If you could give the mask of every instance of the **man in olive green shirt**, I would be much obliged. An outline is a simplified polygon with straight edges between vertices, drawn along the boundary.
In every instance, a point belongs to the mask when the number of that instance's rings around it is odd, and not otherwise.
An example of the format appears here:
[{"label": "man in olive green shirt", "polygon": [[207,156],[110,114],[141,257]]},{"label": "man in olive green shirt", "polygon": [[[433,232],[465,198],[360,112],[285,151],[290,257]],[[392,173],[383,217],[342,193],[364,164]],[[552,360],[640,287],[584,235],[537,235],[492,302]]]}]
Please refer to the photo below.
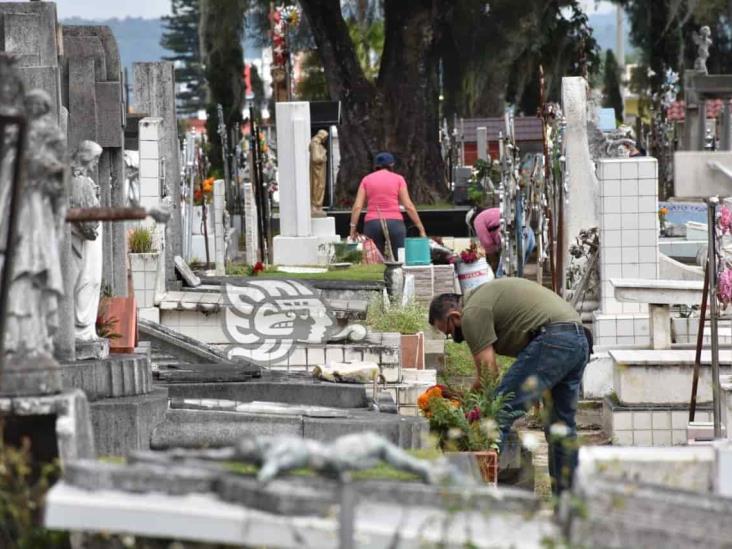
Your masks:
[{"label": "man in olive green shirt", "polygon": [[[549,290],[529,280],[518,278],[501,278],[482,285],[463,298],[455,294],[443,294],[434,298],[429,311],[430,324],[457,342],[466,341],[473,355],[478,376],[473,389],[479,389],[484,375],[498,376],[497,353],[517,358],[501,380],[497,389],[498,394],[511,395],[506,405],[510,412],[524,411],[543,398],[545,402],[545,433],[549,446],[549,469],[555,492],[570,488],[577,461],[575,416],[581,379],[590,354],[591,338],[571,305]],[[513,413],[510,421],[500,425],[503,444],[517,415]]]}]

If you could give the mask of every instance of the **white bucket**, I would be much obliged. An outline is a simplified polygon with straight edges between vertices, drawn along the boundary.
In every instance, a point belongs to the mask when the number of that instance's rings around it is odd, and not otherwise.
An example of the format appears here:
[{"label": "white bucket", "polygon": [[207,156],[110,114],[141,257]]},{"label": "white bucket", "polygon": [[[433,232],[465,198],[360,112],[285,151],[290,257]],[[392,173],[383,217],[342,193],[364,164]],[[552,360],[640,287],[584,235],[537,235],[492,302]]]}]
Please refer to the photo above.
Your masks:
[{"label": "white bucket", "polygon": [[464,294],[495,278],[492,270],[484,258],[482,258],[472,263],[465,263],[459,262],[456,264],[457,270],[457,274],[461,289]]}]

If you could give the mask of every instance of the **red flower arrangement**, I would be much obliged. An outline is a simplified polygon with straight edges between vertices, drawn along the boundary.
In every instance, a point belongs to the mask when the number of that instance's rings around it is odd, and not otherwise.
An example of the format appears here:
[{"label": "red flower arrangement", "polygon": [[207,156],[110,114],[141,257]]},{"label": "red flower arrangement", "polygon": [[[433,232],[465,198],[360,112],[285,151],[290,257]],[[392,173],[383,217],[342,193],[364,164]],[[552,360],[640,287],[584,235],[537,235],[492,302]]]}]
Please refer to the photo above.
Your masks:
[{"label": "red flower arrangement", "polygon": [[478,250],[476,242],[471,242],[470,247],[460,252],[460,262],[468,264],[473,263],[479,260]]},{"label": "red flower arrangement", "polygon": [[255,276],[260,273],[264,272],[265,268],[264,264],[260,261],[259,261],[254,265],[249,267],[248,271],[248,275],[251,276]]}]

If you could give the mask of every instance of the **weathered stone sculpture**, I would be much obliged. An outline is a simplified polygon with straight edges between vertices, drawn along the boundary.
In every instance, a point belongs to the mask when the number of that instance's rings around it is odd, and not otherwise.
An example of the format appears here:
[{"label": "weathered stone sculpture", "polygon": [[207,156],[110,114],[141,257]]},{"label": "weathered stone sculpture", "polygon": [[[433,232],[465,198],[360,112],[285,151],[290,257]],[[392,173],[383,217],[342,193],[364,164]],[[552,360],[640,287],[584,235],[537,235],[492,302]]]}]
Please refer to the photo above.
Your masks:
[{"label": "weathered stone sculpture", "polygon": [[[15,258],[6,312],[5,352],[9,374],[3,381],[3,392],[22,394],[54,392],[60,389],[57,364],[53,358],[53,336],[58,328],[58,302],[65,292],[60,262],[60,247],[65,219],[66,197],[64,182],[66,142],[63,134],[51,114],[51,99],[44,91],[35,90],[27,95],[25,109],[22,83],[9,58],[2,56],[0,60],[0,112],[7,114],[22,112],[27,109],[28,131],[24,171],[25,175],[19,201],[16,205],[18,236],[15,246]],[[6,250],[12,169],[17,143],[17,131],[9,126],[3,137],[5,147],[0,164],[0,215],[3,222],[0,238],[3,254]]]},{"label": "weathered stone sculpture", "polygon": [[269,436],[249,437],[241,440],[236,447],[214,450],[172,450],[172,456],[181,459],[197,458],[220,461],[238,461],[260,465],[258,480],[267,482],[286,472],[302,468],[309,468],[326,477],[342,479],[350,472],[367,469],[384,462],[399,470],[415,474],[427,483],[437,483],[447,479],[459,485],[467,480],[445,462],[433,463],[415,458],[383,437],[372,432],[343,435],[329,443],[325,443],[293,436]]},{"label": "weathered stone sculpture", "polygon": [[310,174],[311,196],[311,208],[313,216],[323,216],[325,215],[322,209],[325,193],[327,158],[327,151],[325,144],[328,137],[328,132],[324,130],[319,130],[311,140],[309,148],[310,158]]},{"label": "weathered stone sculpture", "polygon": [[[96,325],[102,278],[103,255],[102,244],[101,225],[98,221],[74,222],[71,231],[72,239],[71,246],[72,250],[74,289],[75,335],[77,341],[97,341]],[[71,208],[91,208],[100,206],[99,189],[91,177],[95,170],[103,149],[99,144],[86,140],[81,142],[72,160],[72,182],[69,202]]]},{"label": "weathered stone sculpture", "polygon": [[709,26],[702,26],[699,34],[694,34],[694,41],[697,46],[697,57],[694,64],[694,70],[707,74],[708,74],[707,63],[709,56],[709,49],[713,42],[711,38],[711,31]]}]

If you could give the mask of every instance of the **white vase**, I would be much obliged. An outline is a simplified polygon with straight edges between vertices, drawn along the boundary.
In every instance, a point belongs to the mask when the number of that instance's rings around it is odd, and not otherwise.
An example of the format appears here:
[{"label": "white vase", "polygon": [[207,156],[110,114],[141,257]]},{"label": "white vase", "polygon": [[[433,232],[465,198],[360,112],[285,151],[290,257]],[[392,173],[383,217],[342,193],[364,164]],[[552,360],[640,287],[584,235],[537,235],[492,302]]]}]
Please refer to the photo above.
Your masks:
[{"label": "white vase", "polygon": [[483,257],[474,262],[469,263],[458,262],[456,265],[457,269],[457,274],[461,289],[464,294],[495,278],[492,269]]},{"label": "white vase", "polygon": [[159,252],[151,253],[129,253],[133,285],[138,308],[144,308],[153,307],[157,283]]}]

